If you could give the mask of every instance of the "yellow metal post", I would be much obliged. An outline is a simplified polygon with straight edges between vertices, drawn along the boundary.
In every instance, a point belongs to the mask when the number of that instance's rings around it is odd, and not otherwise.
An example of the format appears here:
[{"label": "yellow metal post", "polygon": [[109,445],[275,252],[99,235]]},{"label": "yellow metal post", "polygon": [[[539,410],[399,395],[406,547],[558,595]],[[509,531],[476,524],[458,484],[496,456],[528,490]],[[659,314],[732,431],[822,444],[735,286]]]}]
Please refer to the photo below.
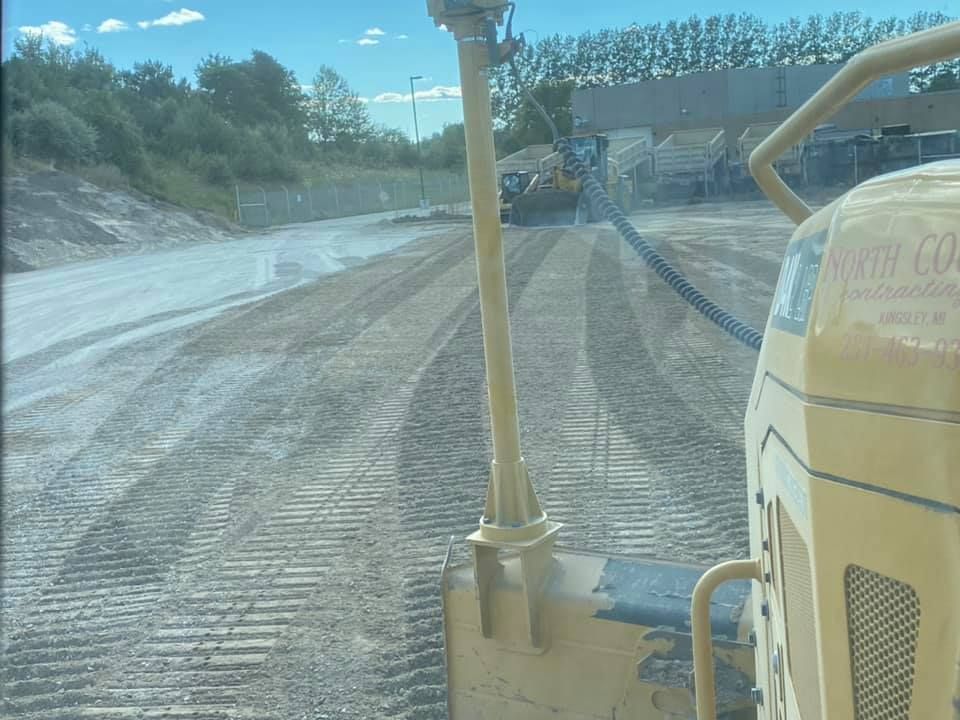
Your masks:
[{"label": "yellow metal post", "polygon": [[471,199],[493,450],[493,457],[485,511],[480,526],[479,539],[492,542],[531,541],[547,532],[547,520],[534,491],[521,453],[501,224],[496,183],[495,154],[490,104],[489,80],[487,75],[488,49],[477,18],[464,18],[453,29],[457,37],[460,67],[469,181]]},{"label": "yellow metal post", "polygon": [[470,187],[493,454],[485,507],[479,529],[469,537],[473,550],[478,617],[484,638],[494,637],[490,592],[503,569],[498,556],[502,549],[519,554],[525,634],[524,643],[535,648],[544,648],[540,617],[541,599],[553,566],[552,545],[560,524],[548,521],[530,481],[521,450],[510,329],[502,231],[499,210],[489,84],[487,69],[490,59],[489,24],[502,22],[504,5],[497,0],[481,0],[468,6],[447,3],[443,0],[428,0],[428,9],[435,22],[453,32],[458,44],[468,171]]},{"label": "yellow metal post", "polygon": [[486,48],[481,39],[467,37],[458,42],[470,190],[476,255],[493,449],[495,463],[514,466],[522,465],[509,318],[502,233],[497,200],[495,157],[492,129],[488,80],[481,61],[486,57]]}]

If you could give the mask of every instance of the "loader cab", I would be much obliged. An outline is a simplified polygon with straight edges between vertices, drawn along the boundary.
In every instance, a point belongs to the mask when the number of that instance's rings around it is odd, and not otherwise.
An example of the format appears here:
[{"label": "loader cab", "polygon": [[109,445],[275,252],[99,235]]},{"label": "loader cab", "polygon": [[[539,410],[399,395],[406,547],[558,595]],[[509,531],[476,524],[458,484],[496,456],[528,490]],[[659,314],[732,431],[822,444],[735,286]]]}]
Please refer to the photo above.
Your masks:
[{"label": "loader cab", "polygon": [[595,177],[601,184],[606,184],[608,172],[607,151],[609,144],[608,136],[601,134],[569,137],[568,141],[580,161],[592,170]]},{"label": "loader cab", "polygon": [[533,178],[533,173],[525,171],[504,173],[501,178],[500,196],[503,203],[508,203],[515,197],[523,193],[529,186]]}]

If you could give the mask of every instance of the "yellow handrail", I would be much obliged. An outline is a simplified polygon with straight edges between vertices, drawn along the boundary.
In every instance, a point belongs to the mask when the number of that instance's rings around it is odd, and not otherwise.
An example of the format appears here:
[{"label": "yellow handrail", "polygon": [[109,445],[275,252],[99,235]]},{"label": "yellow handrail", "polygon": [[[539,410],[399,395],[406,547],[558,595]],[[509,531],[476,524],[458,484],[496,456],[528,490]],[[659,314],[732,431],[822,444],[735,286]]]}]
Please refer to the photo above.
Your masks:
[{"label": "yellow handrail", "polygon": [[815,94],[786,120],[751,153],[749,163],[751,173],[765,195],[798,225],[812,214],[812,210],[782,181],[772,165],[787,149],[798,142],[818,124],[830,116],[872,82],[880,76],[946,60],[960,56],[960,20],[879,44],[857,54]]},{"label": "yellow handrail", "polygon": [[716,704],[715,681],[710,614],[710,605],[712,594],[721,583],[736,579],[750,579],[761,580],[761,571],[759,559],[724,562],[711,568],[701,577],[694,589],[691,606],[692,637],[697,720],[716,720]]}]

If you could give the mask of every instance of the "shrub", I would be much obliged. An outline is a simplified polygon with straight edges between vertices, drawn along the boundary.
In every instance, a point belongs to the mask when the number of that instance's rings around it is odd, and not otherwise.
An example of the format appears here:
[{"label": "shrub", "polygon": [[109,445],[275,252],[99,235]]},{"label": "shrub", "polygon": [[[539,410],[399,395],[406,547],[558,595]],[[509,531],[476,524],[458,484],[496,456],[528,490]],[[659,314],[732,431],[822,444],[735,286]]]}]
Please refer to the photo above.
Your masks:
[{"label": "shrub", "polygon": [[210,184],[222,187],[230,185],[234,182],[234,176],[229,162],[225,156],[218,154],[207,154],[199,152],[192,152],[187,159],[187,167]]},{"label": "shrub", "polygon": [[97,131],[98,158],[115,165],[133,177],[138,177],[146,173],[146,163],[144,141],[141,131],[130,113],[108,91],[92,91],[85,94],[77,108],[78,114]]},{"label": "shrub", "polygon": [[36,104],[24,111],[15,113],[11,119],[11,139],[18,152],[66,164],[86,164],[95,160],[98,138],[96,130],[56,101],[47,100]]},{"label": "shrub", "polygon": [[230,156],[239,150],[241,142],[241,132],[214,113],[205,103],[199,100],[194,100],[178,110],[172,121],[163,134],[165,146],[168,152],[185,156],[191,152],[199,151]]},{"label": "shrub", "polygon": [[260,129],[243,131],[243,140],[239,151],[233,159],[232,165],[234,173],[238,177],[253,180],[298,180],[298,173],[292,162],[280,154],[269,140],[277,138],[267,138]]},{"label": "shrub", "polygon": [[115,165],[107,163],[95,165],[85,168],[81,174],[84,179],[93,184],[109,190],[124,189],[129,188],[129,183],[127,177],[121,169]]}]

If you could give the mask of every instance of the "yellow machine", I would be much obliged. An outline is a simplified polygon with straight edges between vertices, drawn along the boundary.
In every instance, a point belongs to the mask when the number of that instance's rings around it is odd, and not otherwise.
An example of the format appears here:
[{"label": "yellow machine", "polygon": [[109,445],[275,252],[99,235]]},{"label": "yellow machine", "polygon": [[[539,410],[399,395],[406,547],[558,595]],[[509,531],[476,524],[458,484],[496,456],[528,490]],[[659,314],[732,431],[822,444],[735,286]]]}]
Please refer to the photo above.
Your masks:
[{"label": "yellow machine", "polygon": [[511,214],[513,200],[521,194],[535,190],[539,184],[539,173],[524,171],[506,172],[501,176],[499,197],[500,203],[500,214],[501,222],[508,222]]},{"label": "yellow machine", "polygon": [[751,557],[707,569],[643,558],[604,556],[557,547],[561,527],[547,518],[532,487],[520,448],[486,66],[509,48],[494,41],[505,7],[499,0],[428,0],[429,13],[458,40],[493,446],[487,501],[478,530],[469,537],[473,562],[443,568],[443,603],[450,718],[592,719],[758,717],[768,720],[956,720],[960,709],[960,163],[951,160],[874,178],[814,213],[779,180],[771,163],[815,125],[863,89],[875,77],[960,55],[960,22],[883,44],[859,55],[751,154],[751,170],[763,191],[799,225],[787,249],[767,325],[745,424]]},{"label": "yellow machine", "polygon": [[[508,218],[511,225],[527,226],[577,225],[600,220],[583,191],[583,182],[561,163],[553,166],[549,173],[535,175],[523,191],[512,196]],[[610,143],[605,135],[596,134],[565,138],[581,163],[586,166],[601,185],[608,185],[608,165],[607,150]],[[501,183],[508,181],[506,175]],[[501,190],[501,201],[504,196]]]}]

